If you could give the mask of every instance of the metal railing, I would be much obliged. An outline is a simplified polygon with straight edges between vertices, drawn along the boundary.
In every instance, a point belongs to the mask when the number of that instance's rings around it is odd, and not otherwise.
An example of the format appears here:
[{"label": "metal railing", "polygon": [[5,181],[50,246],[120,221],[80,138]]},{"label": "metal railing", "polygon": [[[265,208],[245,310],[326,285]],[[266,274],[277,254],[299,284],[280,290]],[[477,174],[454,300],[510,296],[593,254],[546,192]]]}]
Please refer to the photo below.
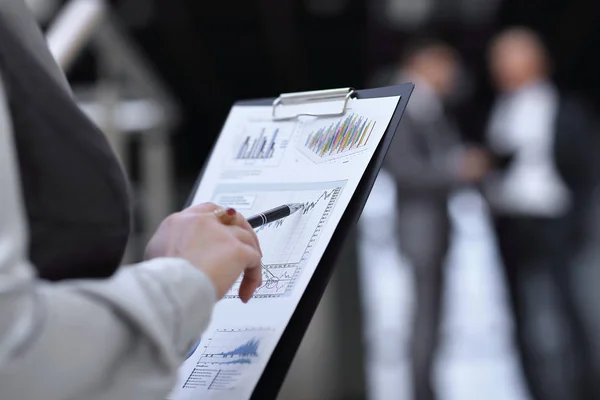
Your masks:
[{"label": "metal railing", "polygon": [[[179,108],[173,96],[138,48],[119,25],[118,20],[111,12],[110,6],[104,0],[72,0],[62,8],[46,32],[49,47],[59,66],[67,73],[82,52],[91,47],[98,65],[99,79],[90,86],[73,88],[74,95],[82,109],[103,131],[126,167],[137,161],[141,175],[139,185],[135,188],[137,204],[142,208],[143,227],[140,236],[133,236],[125,263],[139,258],[142,246],[163,218],[173,210],[173,184],[171,152],[169,142],[170,133],[180,121]],[[139,141],[141,152],[140,160],[128,160],[127,144],[133,140]]]}]

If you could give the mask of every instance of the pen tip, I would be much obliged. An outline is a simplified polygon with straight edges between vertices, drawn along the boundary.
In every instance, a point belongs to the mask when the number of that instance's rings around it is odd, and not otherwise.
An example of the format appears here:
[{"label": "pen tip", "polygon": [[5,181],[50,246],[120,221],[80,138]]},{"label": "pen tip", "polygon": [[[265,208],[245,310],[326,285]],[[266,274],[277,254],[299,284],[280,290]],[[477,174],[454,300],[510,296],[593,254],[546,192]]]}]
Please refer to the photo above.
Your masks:
[{"label": "pen tip", "polygon": [[293,203],[288,205],[289,209],[290,207],[291,213],[293,213],[303,208],[305,206],[301,203]]}]

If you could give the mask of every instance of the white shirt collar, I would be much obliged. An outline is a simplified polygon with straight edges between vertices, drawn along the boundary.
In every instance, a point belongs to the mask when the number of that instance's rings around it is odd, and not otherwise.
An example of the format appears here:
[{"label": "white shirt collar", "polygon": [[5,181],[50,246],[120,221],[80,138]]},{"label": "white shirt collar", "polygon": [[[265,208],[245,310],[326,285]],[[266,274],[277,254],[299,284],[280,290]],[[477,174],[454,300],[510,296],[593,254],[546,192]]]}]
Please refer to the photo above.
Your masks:
[{"label": "white shirt collar", "polygon": [[502,95],[500,99],[503,100],[509,100],[535,94],[544,95],[555,95],[556,91],[555,87],[552,83],[545,79],[541,79],[532,82],[528,84],[513,92],[509,92]]}]

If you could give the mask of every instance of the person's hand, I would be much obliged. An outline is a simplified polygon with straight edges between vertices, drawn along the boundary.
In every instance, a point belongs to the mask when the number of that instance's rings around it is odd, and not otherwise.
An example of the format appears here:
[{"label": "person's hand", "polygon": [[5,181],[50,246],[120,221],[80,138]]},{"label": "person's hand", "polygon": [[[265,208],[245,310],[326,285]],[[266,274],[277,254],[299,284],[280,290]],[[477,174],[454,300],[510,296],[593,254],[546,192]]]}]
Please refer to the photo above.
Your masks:
[{"label": "person's hand", "polygon": [[475,147],[467,148],[461,156],[459,170],[460,177],[467,182],[478,182],[484,178],[491,170],[491,160],[488,154],[485,150]]},{"label": "person's hand", "polygon": [[261,260],[262,255],[256,234],[242,215],[238,214],[232,209],[224,210],[212,203],[204,203],[171,215],[163,221],[148,244],[146,251],[146,259],[161,257],[175,257],[184,258],[208,275],[213,282],[218,292],[219,300],[223,297],[243,272],[244,275],[239,291],[239,297],[246,303],[262,281]]}]

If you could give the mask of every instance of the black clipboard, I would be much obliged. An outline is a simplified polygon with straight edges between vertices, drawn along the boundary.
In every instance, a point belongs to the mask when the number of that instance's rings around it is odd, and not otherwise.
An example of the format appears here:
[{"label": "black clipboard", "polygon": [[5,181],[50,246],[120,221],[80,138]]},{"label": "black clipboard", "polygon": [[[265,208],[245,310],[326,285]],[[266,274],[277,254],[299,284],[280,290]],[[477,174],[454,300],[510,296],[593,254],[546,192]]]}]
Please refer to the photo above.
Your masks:
[{"label": "black clipboard", "polygon": [[[333,273],[335,262],[345,242],[348,233],[357,223],[369,196],[390,145],[398,128],[414,87],[413,82],[400,85],[390,86],[372,89],[356,90],[350,88],[288,94],[275,98],[237,101],[233,106],[273,106],[273,118],[277,120],[277,107],[286,101],[295,104],[303,102],[331,100],[341,96],[344,101],[344,107],[340,115],[345,112],[346,104],[350,98],[365,99],[401,96],[389,124],[348,205],[325,251],[290,320],[272,354],[251,396],[251,400],[261,400],[276,399],[292,362]],[[207,158],[186,204],[186,208],[191,205],[207,165],[216,145],[216,141]],[[318,116],[332,116],[332,114],[319,114]]]}]

